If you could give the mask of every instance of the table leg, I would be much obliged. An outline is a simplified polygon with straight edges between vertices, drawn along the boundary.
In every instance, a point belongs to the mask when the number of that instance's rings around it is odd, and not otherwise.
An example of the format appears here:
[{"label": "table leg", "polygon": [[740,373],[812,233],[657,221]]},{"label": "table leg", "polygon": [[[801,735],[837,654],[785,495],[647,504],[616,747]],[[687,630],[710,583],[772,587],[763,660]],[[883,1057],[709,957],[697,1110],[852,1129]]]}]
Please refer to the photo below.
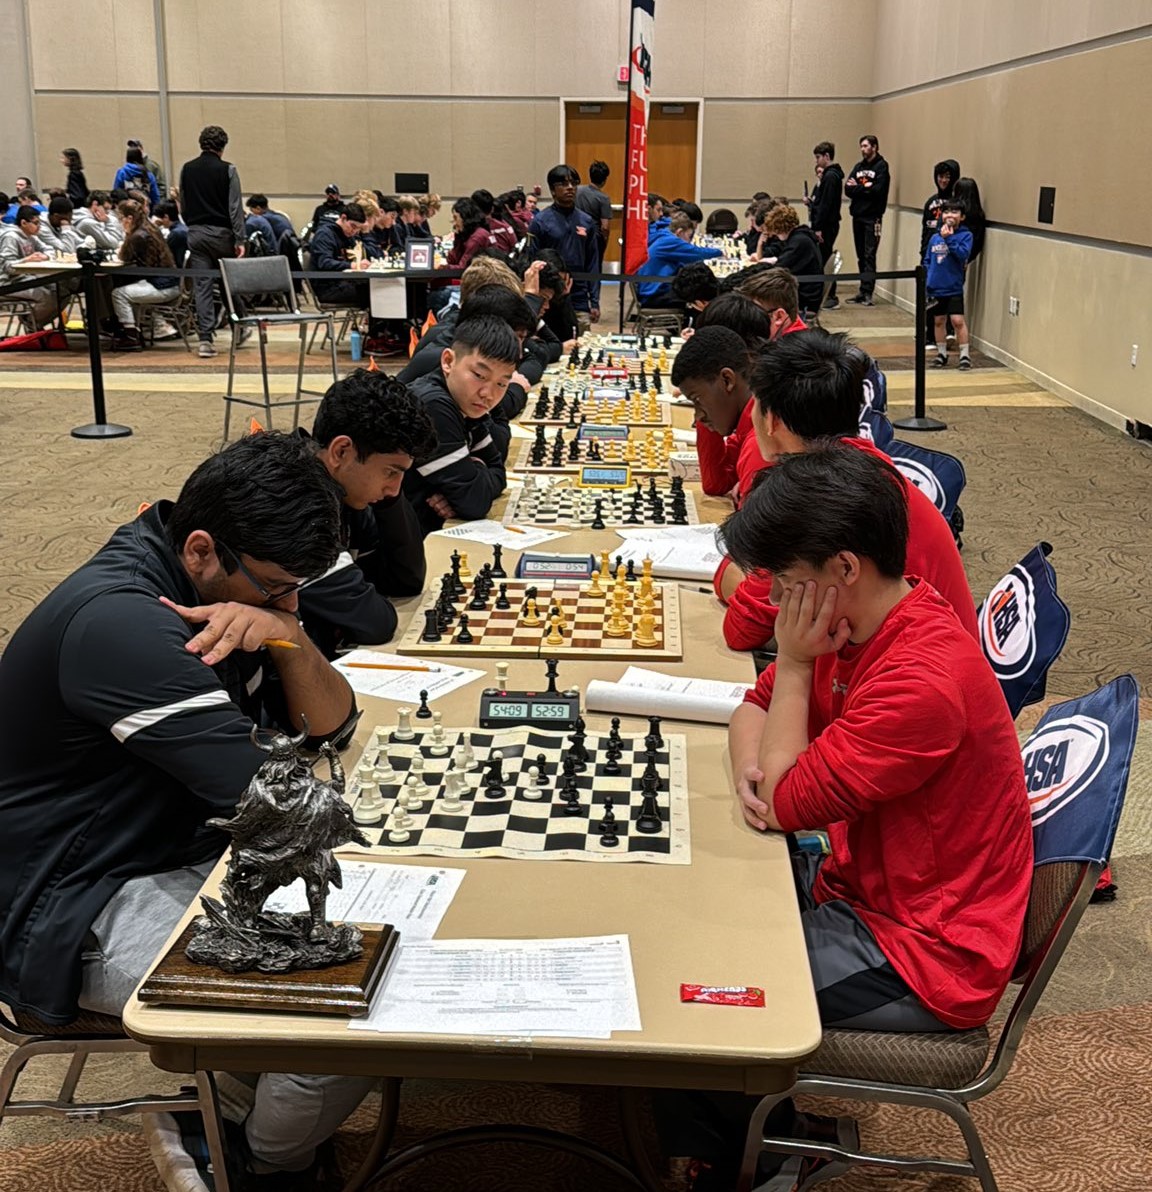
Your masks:
[{"label": "table leg", "polygon": [[400,1094],[403,1081],[399,1078],[385,1078],[383,1082],[381,1106],[370,1148],[359,1168],[345,1184],[342,1192],[360,1192],[373,1177],[381,1165],[391,1146],[398,1120]]},{"label": "table leg", "polygon": [[631,1166],[647,1192],[665,1192],[664,1179],[653,1164],[648,1143],[643,1127],[642,1112],[647,1096],[644,1090],[629,1088],[620,1088],[618,1096],[618,1105],[621,1126]]}]

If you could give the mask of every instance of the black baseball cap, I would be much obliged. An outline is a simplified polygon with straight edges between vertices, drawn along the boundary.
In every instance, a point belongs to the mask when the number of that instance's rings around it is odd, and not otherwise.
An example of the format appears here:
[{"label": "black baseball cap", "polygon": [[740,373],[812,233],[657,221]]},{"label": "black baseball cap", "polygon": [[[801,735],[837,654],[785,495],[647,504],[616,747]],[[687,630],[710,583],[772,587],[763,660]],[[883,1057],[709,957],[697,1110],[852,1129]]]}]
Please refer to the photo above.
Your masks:
[{"label": "black baseball cap", "polygon": [[333,194],[340,195],[340,189],[334,182],[325,187],[325,194]]}]

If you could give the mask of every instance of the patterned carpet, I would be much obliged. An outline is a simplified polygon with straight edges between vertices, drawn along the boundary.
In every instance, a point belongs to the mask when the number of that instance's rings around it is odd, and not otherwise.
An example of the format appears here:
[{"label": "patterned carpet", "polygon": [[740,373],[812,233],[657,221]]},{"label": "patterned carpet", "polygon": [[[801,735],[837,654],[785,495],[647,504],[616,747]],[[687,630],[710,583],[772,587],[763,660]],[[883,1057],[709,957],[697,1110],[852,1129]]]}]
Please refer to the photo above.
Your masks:
[{"label": "patterned carpet", "polygon": [[[958,456],[967,468],[965,560],[974,592],[981,594],[1040,538],[1052,542],[1060,589],[1074,616],[1068,647],[1049,678],[1049,697],[1065,699],[1129,669],[1152,691],[1148,628],[1152,614],[1152,451],[1069,407],[995,362],[978,359],[976,371],[928,373],[929,412],[949,422],[948,432],[916,440]],[[1116,855],[1117,902],[1091,907],[1031,1026],[1011,1077],[976,1112],[1003,1192],[1146,1192],[1152,1185],[1152,744],[1148,700]],[[2,361],[0,396],[0,647],[38,599],[86,557],[144,500],[174,494],[186,474],[218,441],[222,423],[220,363],[191,361],[179,345],[116,368],[109,380],[109,416],[134,427],[133,438],[100,444],[71,439],[67,429],[91,419],[81,361],[63,357]],[[135,1121],[88,1125],[20,1118],[0,1125],[0,1191],[161,1192]],[[499,1120],[573,1129],[609,1147],[618,1142],[611,1096],[593,1090],[421,1083],[405,1090],[401,1141],[475,1121]],[[429,1188],[493,1192],[601,1188],[614,1192],[607,1178],[543,1152],[507,1147],[457,1153],[419,1165],[389,1187],[406,1192]],[[855,334],[890,368],[890,398],[897,416],[911,399],[911,320],[889,306],[851,313]],[[950,1126],[930,1116],[870,1107],[861,1120],[866,1144],[956,1152]],[[824,1185],[839,1192],[968,1192],[975,1184],[941,1177],[898,1177],[881,1172],[855,1174]],[[90,1088],[165,1089],[172,1079],[150,1071],[141,1060],[95,1064]],[[346,1171],[364,1146],[373,1119],[363,1108],[338,1136]],[[838,311],[826,323],[847,327],[849,317]],[[1035,722],[1035,708],[1020,718],[1024,728]]]}]

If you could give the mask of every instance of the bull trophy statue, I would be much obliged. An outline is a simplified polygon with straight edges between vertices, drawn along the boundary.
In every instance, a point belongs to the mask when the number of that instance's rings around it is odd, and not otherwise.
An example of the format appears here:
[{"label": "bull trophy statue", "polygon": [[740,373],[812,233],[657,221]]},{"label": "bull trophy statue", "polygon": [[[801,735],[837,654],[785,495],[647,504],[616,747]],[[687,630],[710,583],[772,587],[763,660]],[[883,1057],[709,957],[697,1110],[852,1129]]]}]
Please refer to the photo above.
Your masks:
[{"label": "bull trophy statue", "polygon": [[[321,781],[298,749],[307,736],[307,723],[296,738],[275,732],[268,743],[261,742],[254,727],[251,741],[269,755],[244,792],[231,819],[212,819],[207,822],[232,836],[231,855],[221,887],[221,901],[202,895],[203,914],[195,922],[195,932],[184,953],[190,961],[236,973],[254,969],[270,973],[325,967],[358,958],[362,951],[362,932],[353,925],[328,923],[325,912],[329,885],[342,887],[341,870],[332,850],[348,843],[370,843],[352,821],[351,810],[344,799],[345,777],[336,750],[327,742],[319,750],[329,763],[330,781]],[[264,911],[269,894],[299,879],[304,881],[309,911],[296,913]]]}]

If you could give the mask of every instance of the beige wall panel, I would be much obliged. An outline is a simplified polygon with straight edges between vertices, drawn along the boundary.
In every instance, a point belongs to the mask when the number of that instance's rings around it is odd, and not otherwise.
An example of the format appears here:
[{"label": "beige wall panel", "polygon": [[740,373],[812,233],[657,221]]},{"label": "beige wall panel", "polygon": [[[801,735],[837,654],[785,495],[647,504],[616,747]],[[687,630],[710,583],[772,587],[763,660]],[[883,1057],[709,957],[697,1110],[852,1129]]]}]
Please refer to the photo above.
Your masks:
[{"label": "beige wall panel", "polygon": [[313,93],[354,95],[366,91],[368,52],[366,44],[367,14],[366,0],[325,0],[320,4],[291,0],[284,0],[280,7],[284,86],[287,95]]},{"label": "beige wall panel", "polygon": [[[568,0],[539,0],[525,11],[535,11],[535,90],[537,94],[576,97],[608,97],[625,92],[615,80],[617,68],[627,63],[628,9],[618,0],[580,0],[577,8]],[[572,13],[578,13],[579,27],[572,27]]]},{"label": "beige wall panel", "polygon": [[296,190],[292,172],[297,162],[312,158],[311,148],[303,154],[289,142],[285,114],[286,102],[278,99],[235,98],[221,99],[194,99],[176,97],[171,100],[172,148],[176,177],[184,162],[199,155],[198,134],[206,124],[219,124],[229,133],[229,143],[223,156],[236,165],[245,194],[258,191],[269,193]]},{"label": "beige wall panel", "polygon": [[[281,4],[276,0],[268,0],[253,11],[251,27],[237,20],[237,0],[169,0],[165,6],[170,90],[178,92],[279,93],[285,90],[284,58],[281,29]],[[241,35],[246,31],[259,30],[256,36]]]},{"label": "beige wall panel", "polygon": [[110,189],[117,168],[124,164],[123,150],[128,136],[139,137],[153,154],[159,155],[160,143],[158,103],[154,96],[130,96],[119,98],[110,96],[86,98],[81,104],[71,96],[41,95],[35,97],[34,108],[39,150],[36,174],[36,182],[43,187],[65,185],[65,172],[59,163],[59,151],[66,146],[80,149],[88,182],[93,189]]},{"label": "beige wall panel", "polygon": [[708,0],[659,0],[655,33],[656,46],[654,51],[652,93],[654,97],[692,98],[705,95],[705,41],[704,30]]},{"label": "beige wall panel", "polygon": [[797,103],[789,105],[790,114],[779,170],[773,170],[770,179],[773,191],[795,198],[802,196],[804,179],[808,181],[810,190],[815,181],[813,147],[820,141],[829,140],[836,146],[838,160],[846,175],[858,158],[859,136],[871,130],[872,108],[868,103],[842,104],[809,104]]},{"label": "beige wall panel", "polygon": [[286,138],[283,144],[287,160],[287,191],[299,193],[316,193],[318,202],[327,183],[334,182],[346,193],[370,181],[372,171],[366,153],[364,120],[365,104],[358,100],[345,100],[294,98],[283,102]]},{"label": "beige wall panel", "polygon": [[433,35],[448,40],[450,48],[451,94],[484,96],[527,94],[534,90],[536,72],[550,80],[545,87],[562,86],[566,56],[564,38],[567,33],[578,36],[567,22],[553,26],[562,31],[555,43],[552,56],[543,62],[536,61],[536,18],[533,6],[514,0],[489,0],[481,4],[473,0],[450,0],[448,26]]},{"label": "beige wall panel", "polygon": [[726,103],[719,101],[704,103],[702,178],[702,197],[707,200],[746,201],[755,191],[776,186],[786,140],[791,105],[742,103]]},{"label": "beige wall panel", "polygon": [[[873,48],[876,26],[876,0],[852,0],[851,4],[838,0],[795,0],[792,8],[790,45],[789,96],[794,97],[872,96],[873,92]],[[765,52],[772,52],[770,41]]]},{"label": "beige wall panel", "polygon": [[711,97],[746,97],[785,96],[789,94],[790,55],[767,47],[787,47],[790,43],[794,0],[771,0],[752,7],[745,0],[708,0],[702,5],[704,21],[702,30],[698,19],[692,35],[704,42],[704,93]]},{"label": "beige wall panel", "polygon": [[157,81],[152,0],[76,0],[63,8],[47,3],[29,3],[27,7],[33,67],[33,84],[38,89],[131,91],[156,89]]},{"label": "beige wall panel", "polygon": [[366,93],[402,96],[447,95],[452,93],[450,40],[447,32],[450,20],[450,0],[421,0],[418,10],[420,28],[431,32],[432,36],[421,36],[418,30],[413,30],[413,37],[419,40],[418,52],[415,40],[407,43],[406,34],[412,23],[413,7],[409,0],[367,0],[367,66]]},{"label": "beige wall panel", "polygon": [[446,195],[452,171],[452,143],[451,102],[370,101],[363,106],[367,121],[367,159],[364,163],[364,177],[374,179],[372,184],[387,192],[391,190],[396,171],[429,173],[431,189]]},{"label": "beige wall panel", "polygon": [[547,172],[555,165],[561,163],[560,150],[562,123],[560,103],[548,101],[534,105],[533,114],[535,133],[531,149],[530,166],[521,174],[517,174],[513,181],[504,185],[503,190],[514,184],[520,184],[527,188],[539,184],[545,196],[549,194],[546,179]]},{"label": "beige wall panel", "polygon": [[[492,101],[484,103],[455,103],[450,105],[452,146],[450,184],[441,188],[441,193],[455,195],[467,194],[479,187],[486,187],[496,193],[518,182],[530,183],[556,162],[547,154],[556,154],[558,145],[557,106],[553,101],[524,103]],[[536,145],[537,121],[538,117],[553,129],[549,146]]]}]

